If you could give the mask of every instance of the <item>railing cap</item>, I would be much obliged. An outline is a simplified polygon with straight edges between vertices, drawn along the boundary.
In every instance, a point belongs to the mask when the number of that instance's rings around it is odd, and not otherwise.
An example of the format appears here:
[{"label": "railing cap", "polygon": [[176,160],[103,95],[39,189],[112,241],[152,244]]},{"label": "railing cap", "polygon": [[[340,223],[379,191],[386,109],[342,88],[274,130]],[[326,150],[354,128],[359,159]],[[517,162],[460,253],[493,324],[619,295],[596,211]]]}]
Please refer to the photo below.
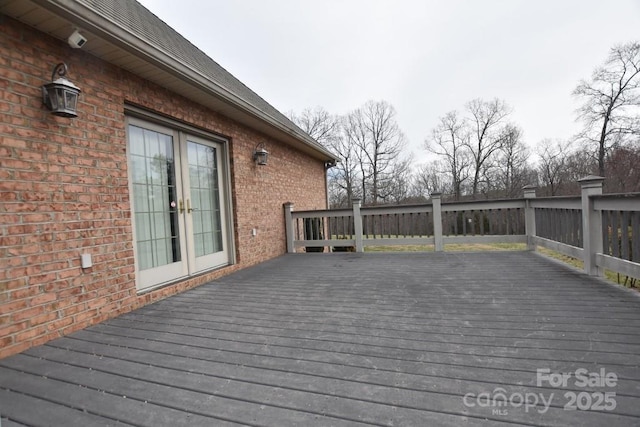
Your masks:
[{"label": "railing cap", "polygon": [[536,192],[537,186],[533,185],[527,185],[523,187],[524,197],[527,198],[535,198],[536,196]]},{"label": "railing cap", "polygon": [[579,183],[583,186],[593,184],[602,184],[602,183],[605,179],[604,177],[593,175],[589,175],[578,180]]}]

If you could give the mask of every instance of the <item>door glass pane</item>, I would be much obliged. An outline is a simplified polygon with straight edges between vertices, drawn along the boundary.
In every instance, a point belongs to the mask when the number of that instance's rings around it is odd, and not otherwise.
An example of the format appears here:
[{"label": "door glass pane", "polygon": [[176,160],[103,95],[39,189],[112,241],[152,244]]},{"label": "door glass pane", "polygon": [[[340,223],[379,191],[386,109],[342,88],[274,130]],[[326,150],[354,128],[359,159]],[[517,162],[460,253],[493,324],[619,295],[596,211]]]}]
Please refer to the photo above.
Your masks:
[{"label": "door glass pane", "polygon": [[193,222],[195,253],[196,257],[223,251],[221,223],[220,202],[217,175],[218,177],[216,148],[188,141],[188,155],[191,202],[194,209],[192,217]]},{"label": "door glass pane", "polygon": [[129,129],[130,149],[133,185],[134,220],[136,227],[136,241],[139,269],[144,270],[169,264],[180,261],[180,246],[179,239],[175,167],[172,136],[130,125]]}]

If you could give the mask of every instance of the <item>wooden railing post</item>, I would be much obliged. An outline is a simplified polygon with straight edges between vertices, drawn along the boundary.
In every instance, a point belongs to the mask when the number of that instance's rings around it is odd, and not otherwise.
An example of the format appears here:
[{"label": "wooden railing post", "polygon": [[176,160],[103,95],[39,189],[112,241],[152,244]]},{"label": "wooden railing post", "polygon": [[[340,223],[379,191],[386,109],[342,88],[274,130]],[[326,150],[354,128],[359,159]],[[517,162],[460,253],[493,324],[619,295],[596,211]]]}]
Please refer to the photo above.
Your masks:
[{"label": "wooden railing post", "polygon": [[295,235],[294,237],[293,220],[292,215],[294,203],[288,202],[283,204],[285,216],[285,223],[286,245],[287,253],[295,253],[294,241]]},{"label": "wooden railing post", "polygon": [[583,253],[584,271],[590,275],[597,276],[603,276],[603,271],[596,265],[596,253],[603,253],[602,230],[602,213],[593,209],[594,203],[591,196],[602,194],[602,190],[604,178],[599,176],[588,176],[579,180],[581,187],[582,213]]},{"label": "wooden railing post", "polygon": [[434,249],[436,252],[440,252],[444,251],[443,236],[442,216],[441,205],[441,198],[442,194],[438,192],[435,192],[430,195],[432,201],[433,215],[434,239]]},{"label": "wooden railing post", "polygon": [[536,187],[531,185],[523,187],[525,202],[525,232],[527,240],[527,249],[530,251],[536,251],[536,246],[533,239],[536,235],[536,231],[535,208],[532,207],[531,199],[536,198]]},{"label": "wooden railing post", "polygon": [[361,199],[353,199],[352,202],[353,214],[353,218],[355,237],[355,244],[356,252],[364,252],[363,237],[363,228],[361,212],[360,210],[361,206]]}]

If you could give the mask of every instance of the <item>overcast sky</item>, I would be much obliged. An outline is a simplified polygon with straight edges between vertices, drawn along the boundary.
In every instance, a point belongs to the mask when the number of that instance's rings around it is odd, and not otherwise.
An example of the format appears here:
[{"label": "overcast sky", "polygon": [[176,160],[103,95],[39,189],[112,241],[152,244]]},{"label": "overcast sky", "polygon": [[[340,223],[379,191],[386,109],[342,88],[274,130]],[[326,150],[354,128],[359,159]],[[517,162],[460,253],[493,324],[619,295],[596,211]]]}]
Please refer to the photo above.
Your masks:
[{"label": "overcast sky", "polygon": [[345,114],[370,100],[385,100],[395,107],[399,124],[407,137],[417,163],[427,157],[422,144],[441,115],[455,109],[462,110],[466,102],[475,98],[502,98],[515,110],[510,119],[524,130],[524,141],[533,146],[543,138],[568,139],[580,129],[575,117],[577,102],[570,94],[580,79],[589,77],[595,67],[602,63],[613,45],[640,39],[640,0],[261,0],[141,0],[144,5],[280,111],[298,113],[308,107],[321,106],[332,114]]}]

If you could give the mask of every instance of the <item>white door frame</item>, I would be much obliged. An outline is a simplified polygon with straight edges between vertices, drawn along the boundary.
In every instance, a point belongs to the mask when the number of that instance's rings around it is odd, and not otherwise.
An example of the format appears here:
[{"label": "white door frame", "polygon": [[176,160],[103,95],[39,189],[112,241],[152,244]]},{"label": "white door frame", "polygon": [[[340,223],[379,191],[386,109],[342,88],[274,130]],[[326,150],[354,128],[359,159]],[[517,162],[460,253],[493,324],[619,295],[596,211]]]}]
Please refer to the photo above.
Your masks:
[{"label": "white door frame", "polygon": [[[145,292],[205,271],[218,268],[235,263],[235,251],[233,225],[233,213],[230,196],[231,192],[228,141],[215,135],[157,116],[131,106],[126,111],[135,113],[127,116],[126,124],[127,144],[127,157],[129,164],[129,193],[131,197],[131,218],[133,233],[133,247],[135,263],[136,285],[138,292]],[[178,221],[180,233],[179,237],[181,257],[180,262],[146,270],[140,270],[140,261],[137,244],[137,235],[134,206],[130,140],[129,135],[130,125],[173,136],[175,175],[178,199],[176,209],[183,207]],[[188,174],[187,141],[214,147],[216,151],[217,174],[220,199],[220,217],[223,251],[202,257],[195,257],[193,238],[193,221],[191,215],[187,214],[187,200],[191,199],[188,186]]]}]

